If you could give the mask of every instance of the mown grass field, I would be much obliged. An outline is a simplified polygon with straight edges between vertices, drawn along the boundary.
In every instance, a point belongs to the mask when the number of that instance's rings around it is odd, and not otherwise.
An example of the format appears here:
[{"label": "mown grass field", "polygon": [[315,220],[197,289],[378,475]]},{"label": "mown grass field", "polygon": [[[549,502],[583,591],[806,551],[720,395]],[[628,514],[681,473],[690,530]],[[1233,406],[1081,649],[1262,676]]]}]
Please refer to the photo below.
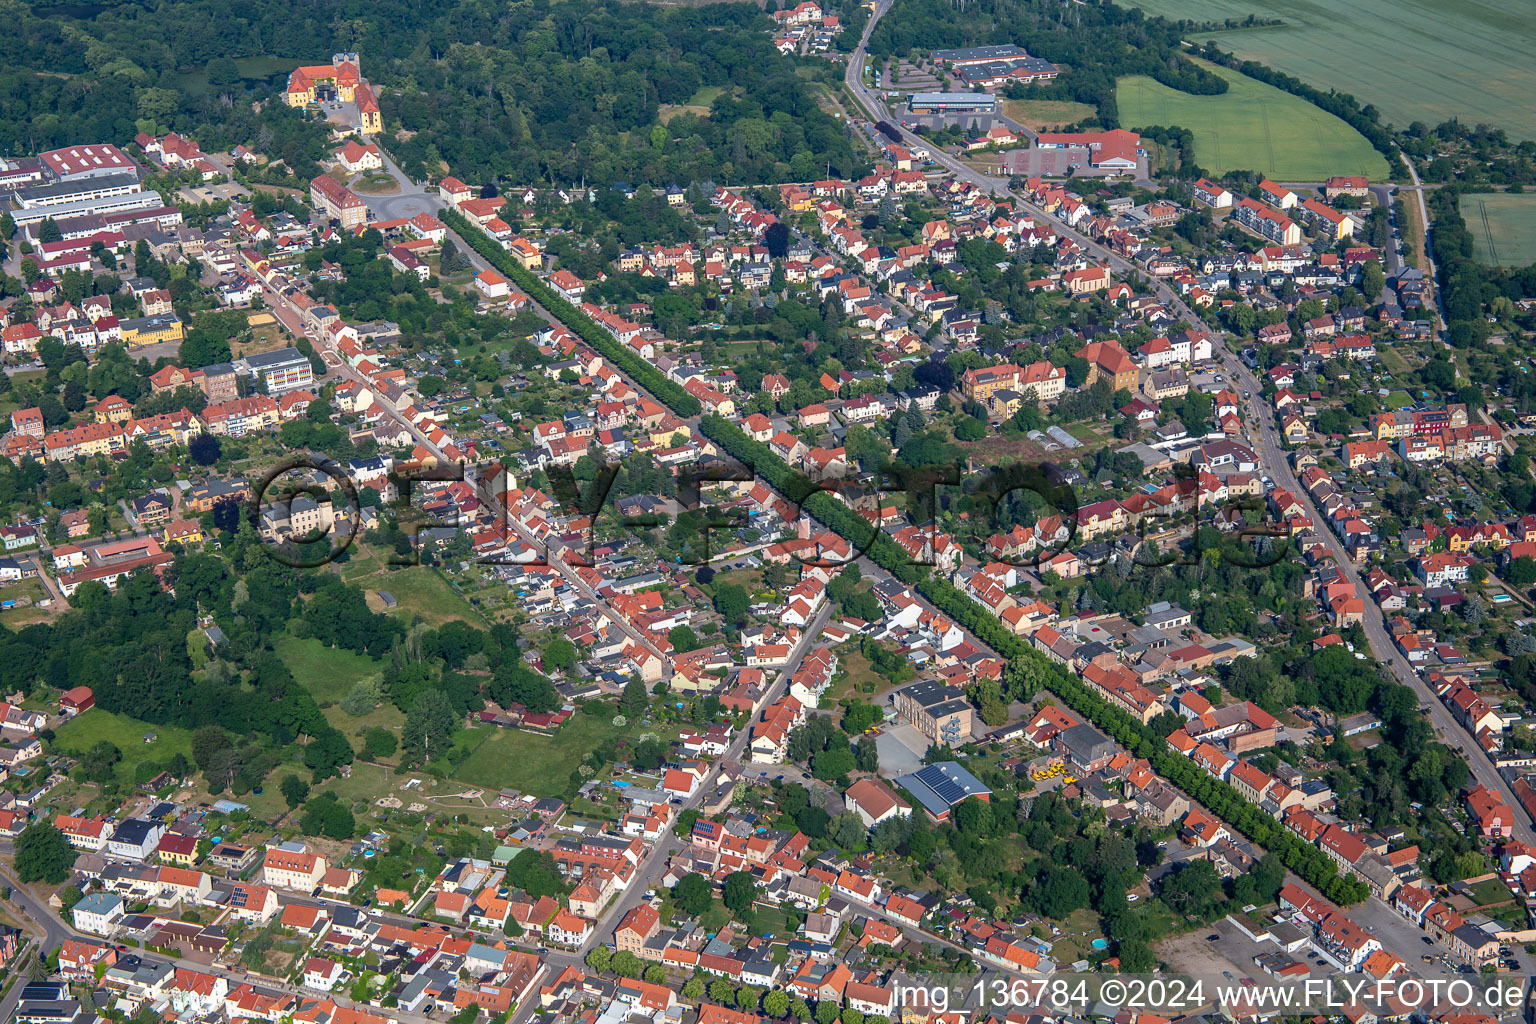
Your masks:
[{"label": "mown grass field", "polygon": [[1460,211],[1475,240],[1474,257],[1485,265],[1510,267],[1526,265],[1536,261],[1536,194],[1464,194],[1460,199]]},{"label": "mown grass field", "polygon": [[511,788],[541,796],[562,796],[575,789],[569,778],[586,754],[607,740],[623,734],[626,730],[612,725],[611,719],[577,713],[552,737],[515,729],[479,728],[468,731],[489,733],[453,775],[455,779],[495,789]]},{"label": "mown grass field", "polygon": [[1116,96],[1121,122],[1128,128],[1178,125],[1194,133],[1197,163],[1208,172],[1221,174],[1235,169],[1254,170],[1281,181],[1320,181],[1331,175],[1358,174],[1380,181],[1389,175],[1386,159],[1348,124],[1297,97],[1224,68],[1212,68],[1230,83],[1228,93],[1215,96],[1196,96],[1171,89],[1146,76],[1129,76],[1118,81]]},{"label": "mown grass field", "polygon": [[[466,600],[456,592],[436,569],[425,565],[417,565],[398,570],[356,577],[349,579],[366,589],[369,607],[374,610],[409,618],[417,615],[430,626],[437,627],[451,620],[465,620],[478,627],[484,624],[480,616]],[[389,592],[398,604],[393,608],[387,608],[376,593],[381,590]]]},{"label": "mown grass field", "polygon": [[685,104],[662,104],[658,112],[658,120],[665,124],[680,113],[689,112],[701,117],[708,117],[712,103],[725,90],[718,86],[701,86]]},{"label": "mown grass field", "polygon": [[[246,85],[268,80],[278,75],[285,75],[294,68],[307,62],[298,59],[263,56],[236,58],[235,63]],[[206,66],[178,74],[177,83],[185,91],[194,96],[206,95],[211,88]],[[306,63],[328,63],[318,59]]]},{"label": "mown grass field", "polygon": [[1418,119],[1432,126],[1452,117],[1504,127],[1514,139],[1536,138],[1536,61],[1536,21],[1528,0],[1483,0],[1475,5],[1448,0],[1358,0],[1349,4],[1322,4],[1312,0],[1271,0],[1259,5],[1250,0],[1132,0],[1132,4],[1153,15],[1209,23],[1252,15],[1283,20],[1284,26],[1187,34],[1191,42],[1213,40],[1222,49],[1258,61],[1322,89],[1333,88],[1353,95],[1363,104],[1375,104],[1386,121],[1403,127]]},{"label": "mown grass field", "polygon": [[485,734],[472,754],[452,774],[456,780],[499,789],[510,788],[540,795],[563,795],[568,789],[569,774],[580,763],[581,752],[560,744],[557,737],[543,737],[517,730],[477,726],[470,732]]}]

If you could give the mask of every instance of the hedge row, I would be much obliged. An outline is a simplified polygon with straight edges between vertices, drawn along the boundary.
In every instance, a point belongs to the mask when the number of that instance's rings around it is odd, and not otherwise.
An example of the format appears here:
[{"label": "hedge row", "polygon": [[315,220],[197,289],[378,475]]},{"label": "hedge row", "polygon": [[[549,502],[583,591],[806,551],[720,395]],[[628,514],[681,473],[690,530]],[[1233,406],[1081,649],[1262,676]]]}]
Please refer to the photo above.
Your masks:
[{"label": "hedge row", "polygon": [[[1190,760],[1170,751],[1164,738],[1098,696],[1059,666],[1003,626],[996,618],[945,579],[916,564],[894,540],[779,458],[774,451],[722,417],[710,414],[699,420],[703,435],[834,532],[854,545],[867,544],[864,554],[895,578],[912,586],[935,607],[1007,659],[1014,684],[1033,693],[1047,687],[1067,705],[1139,757],[1150,759],[1161,775],[1255,843],[1279,854],[1289,868],[1336,903],[1350,903],[1365,898],[1365,887],[1357,879],[1341,877],[1323,852],[1305,843],[1224,782],[1210,777]],[[494,241],[456,212],[446,210],[441,217],[486,259],[566,325],[677,414],[688,419],[701,413],[698,400],[615,340],[579,310],[510,258]]]},{"label": "hedge row", "polygon": [[577,335],[672,410],[685,418],[698,415],[702,409],[698,399],[638,355],[621,344],[576,306],[560,296],[515,260],[491,237],[456,211],[444,210],[439,217],[483,257]]}]

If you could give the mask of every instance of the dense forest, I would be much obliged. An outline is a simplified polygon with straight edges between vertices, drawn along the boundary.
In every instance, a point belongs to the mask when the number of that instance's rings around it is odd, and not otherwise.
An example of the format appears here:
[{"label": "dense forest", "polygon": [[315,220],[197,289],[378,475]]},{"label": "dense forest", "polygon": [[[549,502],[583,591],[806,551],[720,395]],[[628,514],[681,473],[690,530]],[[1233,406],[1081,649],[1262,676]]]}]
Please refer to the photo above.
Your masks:
[{"label": "dense forest", "polygon": [[251,140],[304,174],[326,135],[277,103],[252,105],[280,90],[291,65],[326,61],[335,51],[359,51],[365,75],[380,88],[390,146],[412,174],[454,172],[471,179],[507,178],[519,182],[770,182],[861,170],[842,125],[817,105],[813,88],[771,44],[771,23],[756,5],[744,3],[677,9],[594,0],[543,0],[495,6],[463,0],[363,4],[331,0],[296,7],[271,0],[235,5],[223,0],[54,6],[0,0],[10,31],[0,47],[0,152],[18,154],[79,141],[127,142],[139,131],[183,131],[213,151]]},{"label": "dense forest", "polygon": [[[515,5],[493,23],[466,29],[463,39],[439,57],[417,51],[390,66],[395,82],[407,88],[384,95],[385,121],[417,134],[393,147],[410,165],[446,163],[475,176],[503,175],[517,181],[648,181],[655,184],[712,180],[726,184],[803,180],[825,174],[828,160],[835,174],[850,175],[856,170],[854,154],[840,124],[822,109],[790,60],[772,49],[768,21],[754,4],[730,4],[663,10],[643,5],[579,2]],[[664,105],[686,106],[704,86],[724,89],[706,109],[671,112],[665,124],[658,119]]]}]

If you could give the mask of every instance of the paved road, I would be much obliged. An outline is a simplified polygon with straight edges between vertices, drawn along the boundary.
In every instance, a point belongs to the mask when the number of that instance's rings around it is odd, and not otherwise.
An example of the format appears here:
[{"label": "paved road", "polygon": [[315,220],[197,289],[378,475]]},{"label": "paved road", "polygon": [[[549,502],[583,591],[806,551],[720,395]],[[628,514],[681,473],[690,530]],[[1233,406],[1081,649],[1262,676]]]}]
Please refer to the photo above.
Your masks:
[{"label": "paved road", "polygon": [[[52,950],[77,933],[60,919],[44,900],[40,899],[17,880],[8,864],[0,863],[0,882],[11,887],[11,905],[21,912],[31,925],[33,931],[41,940],[45,949]],[[9,860],[14,854],[14,846],[8,842],[0,845],[0,854]]]},{"label": "paved road", "polygon": [[[1261,389],[1256,377],[1224,346],[1219,352],[1219,361],[1251,396],[1248,428],[1251,442],[1256,425],[1258,434],[1254,448],[1276,486],[1290,488],[1309,509],[1321,539],[1335,555],[1341,569],[1365,602],[1364,627],[1373,655],[1406,685],[1414,689],[1434,725],[1452,746],[1462,746],[1471,772],[1479,782],[1500,793],[1502,799],[1516,810],[1515,836],[1525,842],[1536,841],[1531,819],[1491,762],[1422,679],[1400,656],[1385,627],[1384,614],[1369,597],[1358,572],[1308,494],[1297,482],[1280,444],[1271,413],[1257,403]],[[882,107],[862,82],[866,43],[878,19],[889,9],[892,0],[881,0],[869,21],[858,48],[850,56],[844,84],[874,120],[882,117]],[[1088,239],[1057,218],[1031,208],[1032,215],[1083,246],[1090,255],[1123,273],[1135,270],[1127,261]],[[930,146],[935,160],[959,178],[997,195],[1011,195],[1006,182],[980,174]],[[1211,330],[1201,319],[1164,281],[1153,280],[1150,285],[1163,304],[1196,329]],[[900,128],[914,145],[922,144],[918,137]],[[1420,183],[1410,163],[1409,169],[1416,186]],[[1416,191],[1422,209],[1422,189]],[[1210,331],[1215,339],[1223,336],[1217,331]]]},{"label": "paved road", "polygon": [[[455,462],[373,387],[372,382],[343,358],[323,337],[311,337],[312,344],[330,369],[330,376],[348,379],[368,387],[373,391],[375,404],[446,466]],[[648,636],[619,615],[561,558],[552,556],[547,559],[578,591],[596,603],[606,616],[618,624],[625,633],[659,657],[663,656]],[[304,335],[304,322],[299,310],[277,291],[267,287],[264,293],[268,307],[291,332],[298,336]],[[496,503],[492,502],[493,510],[503,515],[506,522],[528,543],[542,547],[523,526]],[[477,253],[460,239],[459,248],[483,270],[486,265]],[[430,198],[436,210],[443,205],[433,194]],[[557,321],[540,308],[539,313],[552,322]],[[395,166],[390,163],[396,174],[406,181]]]},{"label": "paved road", "polygon": [[[12,887],[11,906],[18,910],[30,930],[41,937],[43,951],[52,951],[71,938],[84,938],[100,942],[102,937],[77,931],[58,916],[49,906],[16,881],[8,868],[0,864],[0,881]],[[313,990],[303,989],[263,975],[254,975],[246,971],[129,948],[146,959],[223,977],[233,984],[251,984],[263,989],[279,991],[312,999],[322,994]],[[429,1017],[396,1009],[384,1009],[364,1003],[357,1003],[336,992],[325,995],[343,1007],[356,1007],[397,1020],[405,1024],[440,1024]],[[22,986],[14,984],[4,1000],[0,1000],[0,1021],[9,1021]],[[10,843],[0,844],[0,852],[9,857],[14,850]],[[423,922],[402,918],[397,921],[412,928]],[[291,901],[312,905],[325,903],[301,898]]]},{"label": "paved road", "polygon": [[555,550],[546,542],[535,537],[520,520],[509,514],[500,501],[484,488],[477,488],[477,492],[521,540],[537,551],[543,551],[546,563],[553,567],[580,593],[595,605],[628,636],[666,663],[667,657],[650,638],[645,631],[633,626],[626,617],[613,610],[610,605],[565,559],[562,552]]},{"label": "paved road", "polygon": [[1429,221],[1424,189],[1412,159],[1404,152],[1401,158],[1410,175],[1414,200],[1417,204],[1419,213],[1420,244],[1425,264],[1423,269],[1426,277],[1431,284],[1434,306],[1440,311],[1440,323],[1437,330],[1437,336],[1444,344],[1444,333],[1445,319],[1438,282],[1436,267],[1433,260],[1429,244]]},{"label": "paved road", "polygon": [[[592,936],[580,952],[600,943],[610,942],[617,926],[626,914],[643,900],[646,891],[654,886],[670,858],[684,847],[684,843],[669,829],[651,848],[622,893],[598,920]],[[790,679],[816,643],[833,609],[832,602],[827,602],[810,622],[776,677],[752,711],[753,720],[766,707],[778,700],[787,690]],[[678,808],[678,814],[696,807],[717,786],[725,761],[742,761],[750,735],[750,727],[743,727],[737,734],[723,756],[715,761],[692,795]]]},{"label": "paved road", "polygon": [[1249,421],[1257,426],[1257,438],[1249,437],[1276,486],[1288,489],[1304,504],[1317,527],[1314,534],[1333,555],[1338,566],[1364,602],[1363,627],[1373,654],[1398,680],[1414,690],[1434,726],[1451,746],[1461,746],[1467,763],[1477,781],[1497,792],[1515,811],[1515,837],[1529,843],[1536,839],[1530,818],[1504,778],[1421,677],[1400,654],[1387,631],[1383,611],[1369,596],[1360,574],[1337,535],[1326,526],[1327,519],[1295,477],[1268,410],[1260,405],[1260,385],[1252,373],[1226,349],[1221,352],[1222,364],[1251,396]]},{"label": "paved road", "polygon": [[1391,226],[1391,237],[1385,249],[1387,260],[1386,275],[1389,280],[1395,280],[1405,268],[1402,252],[1403,239],[1401,233],[1402,225],[1397,223],[1393,203],[1397,191],[1396,186],[1389,184],[1382,184],[1369,187],[1376,205],[1387,210],[1389,222]]},{"label": "paved road", "polygon": [[434,186],[417,184],[404,174],[397,165],[381,147],[381,155],[385,170],[394,176],[401,187],[401,192],[390,195],[363,195],[371,213],[370,220],[390,220],[411,217],[423,212],[434,213],[447,206]]},{"label": "paved road", "polygon": [[39,553],[22,560],[30,562],[37,573],[37,577],[54,603],[51,610],[55,613],[61,612],[69,608],[69,602],[52,577],[44,568],[44,555]]}]

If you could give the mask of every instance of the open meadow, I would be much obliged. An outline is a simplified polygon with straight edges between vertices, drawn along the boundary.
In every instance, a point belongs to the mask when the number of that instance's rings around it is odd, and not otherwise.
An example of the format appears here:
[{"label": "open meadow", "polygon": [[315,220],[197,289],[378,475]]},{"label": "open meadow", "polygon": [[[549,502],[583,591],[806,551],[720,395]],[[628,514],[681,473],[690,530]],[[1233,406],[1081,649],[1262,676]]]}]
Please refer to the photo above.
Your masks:
[{"label": "open meadow", "polygon": [[1474,258],[1480,263],[1491,266],[1522,267],[1536,261],[1536,194],[1491,193],[1462,195],[1459,201],[1460,211],[1474,239]]},{"label": "open meadow", "polygon": [[576,788],[569,778],[586,755],[606,741],[623,735],[629,730],[612,724],[610,719],[578,713],[552,735],[542,735],[519,729],[477,727],[465,731],[473,738],[483,737],[472,753],[453,773],[454,779],[494,789],[511,788],[541,796],[570,796]]},{"label": "open meadow", "polygon": [[135,767],[139,762],[147,760],[163,763],[177,752],[191,760],[191,731],[176,726],[152,724],[96,708],[70,719],[57,727],[55,744],[58,750],[77,755],[86,753],[98,743],[105,741],[114,744],[123,755],[117,765],[117,773],[124,782],[131,784]]},{"label": "open meadow", "polygon": [[338,703],[357,682],[381,675],[385,666],[382,662],[348,650],[326,647],[319,639],[284,637],[276,643],[277,653],[300,683],[322,704]]},{"label": "open meadow", "polygon": [[1358,174],[1380,181],[1389,175],[1386,160],[1365,138],[1343,121],[1286,92],[1224,68],[1207,65],[1229,82],[1228,92],[1214,96],[1196,96],[1171,89],[1146,76],[1129,76],[1119,80],[1116,95],[1122,125],[1134,129],[1155,126],[1180,126],[1194,133],[1197,163],[1209,173],[1219,174],[1238,169],[1258,171],[1280,181],[1320,181],[1331,175]]},{"label": "open meadow", "polygon": [[1527,0],[1489,0],[1471,5],[1448,0],[1358,0],[1349,4],[1322,4],[1312,0],[1269,0],[1261,5],[1248,0],[1128,0],[1148,14],[1200,22],[1223,22],[1252,15],[1283,20],[1283,26],[1189,33],[1190,42],[1214,41],[1220,48],[1294,76],[1320,89],[1334,88],[1380,109],[1384,121],[1403,127],[1418,119],[1432,126],[1455,116],[1468,123],[1486,122],[1504,128],[1513,139],[1536,139],[1536,61],[1536,19]]},{"label": "open meadow", "polygon": [[1031,129],[1042,130],[1064,127],[1076,123],[1094,115],[1097,110],[1090,104],[1061,100],[1024,100],[1004,99],[1002,103],[1004,115]]},{"label": "open meadow", "polygon": [[[284,75],[305,62],[300,59],[265,56],[237,57],[235,62],[243,83],[250,85],[272,80],[277,76]],[[206,95],[211,89],[207,67],[205,65],[176,75],[178,86],[195,97]]]}]

